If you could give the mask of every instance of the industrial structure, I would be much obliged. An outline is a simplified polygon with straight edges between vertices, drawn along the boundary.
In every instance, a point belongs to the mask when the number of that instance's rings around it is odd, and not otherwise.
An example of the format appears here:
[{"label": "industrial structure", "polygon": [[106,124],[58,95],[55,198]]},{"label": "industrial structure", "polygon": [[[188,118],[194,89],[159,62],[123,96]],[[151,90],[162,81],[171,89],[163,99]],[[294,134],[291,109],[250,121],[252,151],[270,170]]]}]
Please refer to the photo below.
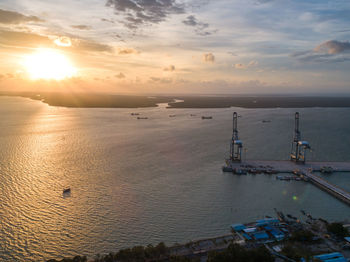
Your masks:
[{"label": "industrial structure", "polygon": [[307,150],[311,149],[309,143],[301,140],[301,134],[299,128],[299,113],[295,112],[295,123],[294,138],[292,144],[292,148],[290,160],[270,160],[246,160],[242,161],[242,153],[243,143],[238,137],[238,133],[237,124],[238,116],[235,111],[233,114],[233,131],[232,140],[230,146],[230,159],[226,159],[226,165],[222,167],[223,172],[230,172],[238,175],[255,174],[263,173],[267,174],[288,173],[293,173],[303,180],[308,181],[339,199],[340,200],[350,205],[350,193],[338,186],[334,185],[318,176],[313,172],[325,172],[329,173],[336,172],[350,172],[350,162],[306,162],[305,154]]},{"label": "industrial structure", "polygon": [[230,160],[233,162],[241,162],[242,158],[242,152],[243,144],[241,140],[239,140],[238,135],[238,131],[237,127],[238,117],[237,112],[234,112],[233,115],[233,129],[232,140],[230,146]]},{"label": "industrial structure", "polygon": [[290,153],[291,160],[300,163],[305,163],[306,159],[306,150],[310,150],[311,149],[309,143],[306,141],[302,141],[301,138],[301,134],[299,128],[299,112],[295,112],[295,123],[294,138],[292,143],[291,154]]}]

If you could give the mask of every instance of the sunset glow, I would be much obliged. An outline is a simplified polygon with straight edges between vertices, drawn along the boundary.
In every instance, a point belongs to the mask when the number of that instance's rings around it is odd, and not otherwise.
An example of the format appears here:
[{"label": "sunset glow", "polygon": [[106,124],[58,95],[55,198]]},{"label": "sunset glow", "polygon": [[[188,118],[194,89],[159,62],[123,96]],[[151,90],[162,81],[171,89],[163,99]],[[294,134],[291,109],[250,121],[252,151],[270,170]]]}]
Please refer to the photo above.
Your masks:
[{"label": "sunset glow", "polygon": [[[349,17],[350,2],[345,0],[335,1],[321,1],[231,0],[206,1],[196,0],[114,0],[92,1],[64,0],[60,1],[44,0],[27,1],[13,0],[1,0],[0,5],[0,62],[0,89],[7,90],[21,89],[32,90],[33,79],[58,79],[57,83],[69,91],[75,89],[96,92],[147,94],[282,94],[308,94],[349,93],[350,40]],[[49,81],[41,81],[35,88],[56,90]]]},{"label": "sunset glow", "polygon": [[36,52],[25,57],[24,60],[24,64],[25,68],[31,79],[48,79],[61,80],[67,78],[73,77],[76,73],[76,69],[67,57],[59,52],[51,49],[41,49]]}]

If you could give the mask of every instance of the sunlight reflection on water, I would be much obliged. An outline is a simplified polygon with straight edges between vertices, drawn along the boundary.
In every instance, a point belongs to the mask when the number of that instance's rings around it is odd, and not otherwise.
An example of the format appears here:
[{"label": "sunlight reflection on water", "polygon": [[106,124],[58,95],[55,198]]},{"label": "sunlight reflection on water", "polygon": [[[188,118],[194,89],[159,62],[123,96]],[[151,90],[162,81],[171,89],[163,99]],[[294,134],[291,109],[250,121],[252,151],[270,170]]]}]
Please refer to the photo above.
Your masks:
[{"label": "sunlight reflection on water", "polygon": [[[77,255],[89,255],[111,252],[120,248],[163,241],[169,244],[228,233],[230,224],[237,222],[246,222],[268,215],[274,216],[273,207],[300,217],[300,209],[306,210],[314,216],[340,220],[350,217],[350,211],[347,206],[326,193],[307,183],[278,181],[272,176],[259,175],[237,176],[222,173],[221,168],[228,153],[232,122],[232,109],[168,109],[164,108],[128,109],[74,109],[51,107],[39,102],[27,99],[0,97],[1,124],[0,135],[0,214],[1,218],[0,239],[0,258],[4,260],[33,261]],[[293,109],[237,109],[242,116],[239,120],[240,136],[247,150],[246,157],[253,159],[287,159],[293,134]],[[314,150],[309,159],[350,161],[349,147],[350,109],[335,109],[316,108],[300,110],[302,136],[309,141]],[[330,177],[331,182],[343,184],[349,181],[350,175],[344,173]],[[71,197],[63,197],[62,190],[67,187],[72,188]],[[148,120],[137,120],[137,116],[131,116],[131,112],[139,112],[141,116],[147,116]],[[202,120],[201,115],[212,115],[213,120]],[[322,129],[324,122],[328,122],[328,129]],[[262,123],[262,119],[271,119],[270,123]]]}]

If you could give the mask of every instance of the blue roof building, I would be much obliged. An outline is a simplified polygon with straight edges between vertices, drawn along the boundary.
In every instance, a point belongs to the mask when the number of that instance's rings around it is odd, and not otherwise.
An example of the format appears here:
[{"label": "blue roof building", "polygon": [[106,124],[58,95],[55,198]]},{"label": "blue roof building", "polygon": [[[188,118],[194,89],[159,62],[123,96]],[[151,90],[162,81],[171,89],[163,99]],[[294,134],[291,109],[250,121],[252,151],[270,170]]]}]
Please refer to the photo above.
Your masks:
[{"label": "blue roof building", "polygon": [[314,259],[317,259],[323,262],[347,262],[347,261],[342,254],[338,252],[335,252],[333,253],[324,254],[320,255],[314,256]]},{"label": "blue roof building", "polygon": [[277,229],[272,229],[270,232],[276,240],[280,241],[280,240],[284,239],[285,235],[283,232]]},{"label": "blue roof building", "polygon": [[269,235],[264,231],[258,231],[260,232],[256,232],[252,234],[256,240],[262,240],[269,239]]},{"label": "blue roof building", "polygon": [[238,232],[239,231],[243,231],[243,229],[246,229],[246,226],[242,224],[232,224],[231,227],[233,230]]},{"label": "blue roof building", "polygon": [[252,240],[252,238],[246,233],[244,233],[242,234],[245,239],[248,240]]},{"label": "blue roof building", "polygon": [[264,218],[266,219],[257,220],[256,223],[259,224],[259,223],[266,224],[279,224],[280,221],[278,219],[272,218]]}]

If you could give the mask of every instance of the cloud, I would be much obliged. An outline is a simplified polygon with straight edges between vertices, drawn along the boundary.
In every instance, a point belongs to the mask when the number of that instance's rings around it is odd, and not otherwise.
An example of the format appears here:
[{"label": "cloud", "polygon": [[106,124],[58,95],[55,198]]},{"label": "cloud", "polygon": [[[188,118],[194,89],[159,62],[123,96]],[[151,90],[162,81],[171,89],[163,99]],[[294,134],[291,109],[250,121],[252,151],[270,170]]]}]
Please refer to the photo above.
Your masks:
[{"label": "cloud", "polygon": [[11,73],[6,73],[8,74],[0,74],[0,80],[8,79],[12,79],[15,78],[15,75]]},{"label": "cloud", "polygon": [[315,49],[302,51],[292,53],[290,56],[295,58],[302,62],[306,62],[327,63],[331,62],[335,63],[340,62],[350,61],[350,48],[350,44],[347,40],[343,42],[335,40],[331,40],[322,43],[314,48]]},{"label": "cloud", "polygon": [[247,68],[244,64],[238,63],[233,66],[237,69],[246,69]]},{"label": "cloud", "polygon": [[163,68],[163,71],[171,71],[169,72],[175,71],[175,66],[174,65],[170,65],[167,67]]},{"label": "cloud", "polygon": [[99,43],[91,40],[87,40],[83,39],[66,37],[67,36],[62,36],[55,39],[54,42],[57,46],[64,47],[71,47],[71,46],[78,51],[82,51],[101,52],[108,52],[112,53],[113,52],[113,48],[111,46],[104,44]]},{"label": "cloud", "polygon": [[255,61],[253,60],[248,63],[248,67],[253,67],[258,65],[258,61]]},{"label": "cloud", "polygon": [[[194,15],[192,15],[188,16],[185,20],[182,21],[185,25],[190,26],[197,26],[199,23]],[[208,24],[203,25],[206,27],[208,27]]]},{"label": "cloud", "polygon": [[195,27],[195,32],[199,35],[203,36],[210,35],[218,31],[216,30],[210,31],[206,30],[209,26],[209,24],[198,21],[196,17],[193,15],[191,15],[181,22],[184,22],[182,23],[188,26]]},{"label": "cloud", "polygon": [[120,73],[115,75],[115,77],[121,79],[125,78],[125,76],[121,71]]},{"label": "cloud", "polygon": [[215,61],[215,56],[211,53],[205,53],[207,54],[203,54],[203,61],[206,62],[214,63]]},{"label": "cloud", "polygon": [[71,39],[69,37],[61,36],[63,37],[58,37],[58,38],[54,40],[54,43],[59,46],[66,47],[68,47],[72,45]]},{"label": "cloud", "polygon": [[315,48],[314,49],[315,52],[318,52],[332,54],[338,54],[346,51],[350,51],[350,43],[347,41],[342,42],[340,41],[335,40],[331,40],[323,43],[322,43]]},{"label": "cloud", "polygon": [[112,20],[104,18],[101,18],[102,23],[103,22],[106,22],[114,24],[115,22]]},{"label": "cloud", "polygon": [[301,62],[324,63],[334,63],[350,61],[350,57],[348,56],[340,56],[329,54],[320,54],[310,51],[305,54],[301,55],[292,54],[291,56],[294,57]]},{"label": "cloud", "polygon": [[128,28],[132,29],[136,29],[143,25],[152,24],[156,24],[161,22],[167,19],[169,15],[176,14],[181,14],[185,12],[184,5],[176,2],[176,0],[107,0],[106,5],[113,7],[116,12],[120,14],[124,14],[125,18],[123,22]]},{"label": "cloud", "polygon": [[258,65],[258,61],[253,60],[251,61],[247,64],[238,63],[234,65],[234,68],[239,69],[245,69],[257,66]]},{"label": "cloud", "polygon": [[232,56],[239,56],[234,52],[228,52],[228,54],[230,54]]},{"label": "cloud", "polygon": [[73,39],[72,44],[77,50],[87,51],[98,52],[104,52],[113,53],[114,50],[113,47],[108,45],[99,43],[92,40],[78,39]]},{"label": "cloud", "polygon": [[29,22],[42,22],[45,21],[41,19],[36,16],[27,16],[17,12],[0,9],[0,23],[5,24],[17,24]]},{"label": "cloud", "polygon": [[148,82],[153,82],[157,83],[168,84],[173,82],[174,81],[170,78],[166,78],[154,77],[150,77],[150,81]]},{"label": "cloud", "polygon": [[33,48],[40,47],[44,47],[48,48],[53,47],[58,47],[69,48],[69,50],[73,50],[79,52],[83,51],[92,52],[113,52],[113,48],[111,46],[103,44],[89,40],[77,38],[61,37],[50,37],[48,36],[25,32],[16,31],[0,30],[0,44],[11,46]]},{"label": "cloud", "polygon": [[139,54],[140,52],[132,48],[121,48],[118,50],[118,54],[122,55],[133,54]]},{"label": "cloud", "polygon": [[256,2],[254,3],[259,4],[264,4],[275,1],[273,0],[256,0]]},{"label": "cloud", "polygon": [[0,43],[6,45],[12,46],[29,47],[47,46],[51,46],[52,45],[52,41],[46,36],[44,36],[32,33],[20,32],[14,31],[0,30]]},{"label": "cloud", "polygon": [[89,30],[93,27],[86,25],[71,25],[71,27],[76,29],[83,30]]}]

